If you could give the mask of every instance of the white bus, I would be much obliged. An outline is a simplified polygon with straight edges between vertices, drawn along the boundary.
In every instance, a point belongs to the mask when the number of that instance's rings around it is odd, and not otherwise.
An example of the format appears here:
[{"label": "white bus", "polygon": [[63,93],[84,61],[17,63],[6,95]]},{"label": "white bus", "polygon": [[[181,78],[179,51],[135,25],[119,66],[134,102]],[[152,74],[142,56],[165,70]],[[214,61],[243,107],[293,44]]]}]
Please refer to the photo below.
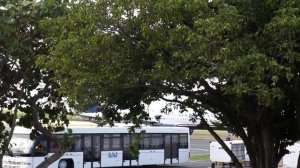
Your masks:
[{"label": "white bus", "polygon": [[[187,162],[189,160],[190,144],[189,129],[182,127],[143,127],[136,130],[135,136],[140,136],[141,138],[137,146],[139,151],[139,155],[130,154],[129,145],[133,139],[133,135],[128,133],[128,127],[99,127],[95,126],[83,126],[69,127],[72,131],[73,138],[71,148],[61,158],[49,166],[49,168],[85,168],[130,166],[153,165],[176,164]],[[5,155],[3,159],[3,168],[34,168],[46,159],[55,153],[56,144],[45,137],[41,136],[35,140],[30,140],[30,134],[31,130],[19,127],[16,127],[11,142],[11,150],[13,154],[13,157]],[[54,135],[61,137],[65,134],[61,132]],[[146,134],[141,134],[141,130],[145,130]]]}]

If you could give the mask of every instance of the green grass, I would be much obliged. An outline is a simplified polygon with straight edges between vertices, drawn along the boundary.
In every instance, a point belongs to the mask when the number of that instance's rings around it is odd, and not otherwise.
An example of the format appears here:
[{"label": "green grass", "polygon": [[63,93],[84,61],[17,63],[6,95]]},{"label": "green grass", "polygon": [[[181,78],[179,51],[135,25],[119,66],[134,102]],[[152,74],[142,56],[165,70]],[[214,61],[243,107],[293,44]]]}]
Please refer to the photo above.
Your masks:
[{"label": "green grass", "polygon": [[[191,137],[193,139],[209,139],[214,140],[214,139],[210,133],[206,130],[194,130],[194,131]],[[219,135],[221,139],[226,139],[227,135],[228,137],[228,132],[223,130],[215,130],[215,132]],[[239,139],[239,137],[233,136],[231,136],[231,139]]]},{"label": "green grass", "polygon": [[195,155],[191,155],[190,159],[191,161],[200,160],[209,160],[209,155],[207,154],[199,154]]}]

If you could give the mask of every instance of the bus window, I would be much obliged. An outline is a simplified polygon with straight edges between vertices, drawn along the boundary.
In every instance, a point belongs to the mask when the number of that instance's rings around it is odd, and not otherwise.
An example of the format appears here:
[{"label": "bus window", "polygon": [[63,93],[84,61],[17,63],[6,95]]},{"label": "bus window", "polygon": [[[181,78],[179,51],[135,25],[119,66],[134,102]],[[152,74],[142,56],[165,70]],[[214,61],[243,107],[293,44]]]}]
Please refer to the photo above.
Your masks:
[{"label": "bus window", "polygon": [[58,150],[59,148],[57,143],[53,141],[50,141],[50,145],[49,150],[50,153],[54,153],[58,152]]},{"label": "bus window", "polygon": [[179,137],[180,135],[179,144],[179,148],[188,148],[188,135],[186,134],[180,134]]},{"label": "bus window", "polygon": [[82,151],[81,144],[81,136],[79,135],[74,135],[72,141],[71,147],[69,151],[75,152],[79,152]]},{"label": "bus window", "polygon": [[171,137],[171,147],[172,149],[171,148],[172,155],[171,153],[172,158],[178,158],[178,154],[179,142],[179,135],[177,134],[172,134]]},{"label": "bus window", "polygon": [[112,143],[111,148],[112,150],[116,150],[121,149],[121,139],[120,134],[112,134]]},{"label": "bus window", "polygon": [[151,143],[151,148],[154,149],[163,149],[163,139],[162,134],[152,134]]},{"label": "bus window", "polygon": [[151,138],[151,134],[144,134],[142,138],[140,149],[151,149],[151,145],[150,142]]},{"label": "bus window", "polygon": [[172,152],[171,147],[171,134],[166,134],[164,137],[165,142],[164,147],[165,145],[165,158],[172,158],[171,155],[171,150]]},{"label": "bus window", "polygon": [[121,138],[120,134],[104,134],[103,141],[103,150],[120,150],[121,148]]},{"label": "bus window", "polygon": [[92,146],[93,150],[92,150],[93,152],[93,160],[95,161],[99,161],[100,159],[100,146],[101,142],[100,135],[93,135],[93,142],[92,140],[93,144]]},{"label": "bus window", "polygon": [[130,135],[128,134],[124,134],[123,137],[123,159],[125,160],[129,160],[131,159],[130,154],[129,148],[130,140]]},{"label": "bus window", "polygon": [[[49,152],[51,153],[55,153],[58,152],[59,148],[59,145],[55,142],[52,140],[50,140],[49,148]],[[64,139],[63,135],[59,134],[54,135],[61,141],[63,141],[63,137]]]},{"label": "bus window", "polygon": [[145,134],[142,138],[141,145],[141,149],[163,149],[163,138],[162,134]]},{"label": "bus window", "polygon": [[84,147],[83,145],[84,153],[84,159],[85,163],[87,161],[91,161],[92,159],[92,148],[91,139],[92,141],[91,137],[93,136],[89,135],[84,135]]},{"label": "bus window", "polygon": [[110,148],[110,134],[104,134],[103,141],[103,150],[109,150]]},{"label": "bus window", "polygon": [[38,139],[35,145],[34,152],[35,150],[34,155],[37,156],[45,156],[47,153],[47,140],[45,138],[41,138],[39,139]]}]

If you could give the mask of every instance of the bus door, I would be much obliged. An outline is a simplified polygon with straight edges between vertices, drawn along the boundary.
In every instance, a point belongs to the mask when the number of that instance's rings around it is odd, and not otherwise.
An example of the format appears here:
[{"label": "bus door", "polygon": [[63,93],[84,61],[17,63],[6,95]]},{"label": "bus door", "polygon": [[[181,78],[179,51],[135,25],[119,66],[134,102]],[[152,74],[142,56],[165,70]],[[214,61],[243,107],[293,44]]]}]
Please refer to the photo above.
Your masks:
[{"label": "bus door", "polygon": [[91,168],[92,166],[92,135],[83,135],[83,145],[84,143],[83,150],[83,154],[84,168]]},{"label": "bus door", "polygon": [[100,167],[100,147],[101,139],[100,135],[83,135],[83,153],[84,159],[83,157],[84,164],[84,168]]},{"label": "bus door", "polygon": [[93,160],[92,168],[93,167],[100,167],[101,165],[101,135],[97,134],[99,135],[93,135],[92,140],[92,148],[93,156],[92,154]]},{"label": "bus door", "polygon": [[180,162],[178,162],[179,144],[179,138],[178,134],[166,134],[165,137],[165,164],[175,164]]}]

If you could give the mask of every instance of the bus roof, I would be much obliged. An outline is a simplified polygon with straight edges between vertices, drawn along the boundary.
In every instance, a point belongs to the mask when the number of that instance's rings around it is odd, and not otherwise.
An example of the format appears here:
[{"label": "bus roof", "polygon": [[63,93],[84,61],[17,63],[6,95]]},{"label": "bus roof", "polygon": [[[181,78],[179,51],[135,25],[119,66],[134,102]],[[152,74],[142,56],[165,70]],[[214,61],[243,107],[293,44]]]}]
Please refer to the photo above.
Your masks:
[{"label": "bus roof", "polygon": [[[116,125],[112,127],[110,126],[101,126],[103,127],[98,126],[98,124],[92,122],[82,121],[75,121],[77,122],[72,121],[66,129],[71,129],[73,134],[82,134],[107,133],[128,133],[129,129],[134,124],[125,125],[127,124],[114,124]],[[189,128],[183,127],[169,127],[149,126],[143,126],[139,128],[136,128],[136,133],[140,133],[143,129],[144,130],[148,133],[187,133],[189,132]],[[31,133],[31,129],[29,129],[22,127],[16,127],[14,131],[14,133],[23,134],[29,134]],[[57,134],[64,133],[66,131],[62,131],[62,132],[55,133]]]}]

